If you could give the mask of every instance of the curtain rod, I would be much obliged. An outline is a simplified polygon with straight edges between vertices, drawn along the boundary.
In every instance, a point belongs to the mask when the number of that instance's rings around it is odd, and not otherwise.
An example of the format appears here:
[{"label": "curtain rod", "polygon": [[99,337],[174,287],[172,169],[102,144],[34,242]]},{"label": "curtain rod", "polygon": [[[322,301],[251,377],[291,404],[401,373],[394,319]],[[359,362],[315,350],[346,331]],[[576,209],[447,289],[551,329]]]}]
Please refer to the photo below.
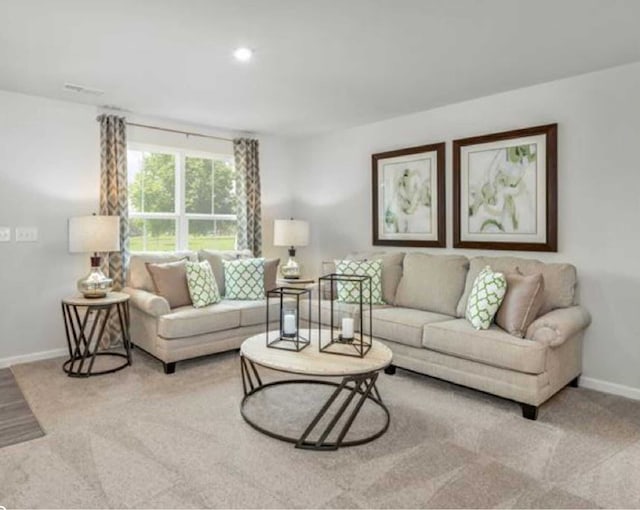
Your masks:
[{"label": "curtain rod", "polygon": [[187,136],[194,136],[213,139],[225,141],[233,142],[233,139],[192,132],[189,132],[178,130],[154,126],[142,124],[130,122],[126,122],[127,125],[132,126],[174,133],[183,134]]}]

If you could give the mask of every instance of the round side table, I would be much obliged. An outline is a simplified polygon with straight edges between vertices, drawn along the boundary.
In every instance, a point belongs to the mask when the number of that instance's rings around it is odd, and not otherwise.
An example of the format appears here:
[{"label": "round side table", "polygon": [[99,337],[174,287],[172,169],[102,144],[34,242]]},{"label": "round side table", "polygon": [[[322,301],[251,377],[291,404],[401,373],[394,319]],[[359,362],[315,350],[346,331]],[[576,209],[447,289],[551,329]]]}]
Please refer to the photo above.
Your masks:
[{"label": "round side table", "polygon": [[[117,292],[110,292],[103,298],[86,298],[82,296],[78,296],[62,299],[62,309],[69,352],[69,358],[63,365],[63,370],[71,377],[87,377],[112,373],[131,365],[131,349],[129,333],[129,294]],[[124,352],[101,351],[101,341],[109,332],[109,325],[114,314],[119,318],[116,322],[119,326]],[[122,362],[114,367],[98,371],[93,371],[96,356],[105,356],[123,358]]]}]

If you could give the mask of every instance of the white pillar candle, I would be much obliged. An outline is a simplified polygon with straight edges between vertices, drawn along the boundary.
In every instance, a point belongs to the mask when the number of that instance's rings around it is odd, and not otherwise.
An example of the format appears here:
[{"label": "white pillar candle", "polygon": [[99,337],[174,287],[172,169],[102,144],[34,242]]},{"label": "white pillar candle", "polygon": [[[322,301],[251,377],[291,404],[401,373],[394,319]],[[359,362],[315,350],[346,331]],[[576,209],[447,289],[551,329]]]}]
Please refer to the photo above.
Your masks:
[{"label": "white pillar candle", "polygon": [[347,339],[352,339],[354,336],[354,322],[352,318],[343,318],[342,321],[342,338]]},{"label": "white pillar candle", "polygon": [[290,313],[291,314],[285,314],[284,317],[283,333],[286,335],[296,335],[296,319],[294,314]]}]

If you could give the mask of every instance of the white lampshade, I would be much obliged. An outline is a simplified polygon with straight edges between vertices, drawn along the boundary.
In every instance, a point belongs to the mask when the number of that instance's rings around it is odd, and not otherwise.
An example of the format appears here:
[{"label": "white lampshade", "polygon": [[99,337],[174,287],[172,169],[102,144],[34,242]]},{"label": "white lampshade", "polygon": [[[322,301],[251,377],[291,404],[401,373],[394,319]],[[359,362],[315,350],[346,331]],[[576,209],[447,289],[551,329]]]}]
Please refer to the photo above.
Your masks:
[{"label": "white lampshade", "polygon": [[309,243],[309,223],[305,221],[292,219],[290,220],[274,220],[274,246],[307,246]]},{"label": "white lampshade", "polygon": [[103,216],[93,215],[91,216],[74,217],[69,219],[69,252],[74,253],[107,252],[120,251],[120,237],[119,235],[120,223],[118,216]]}]

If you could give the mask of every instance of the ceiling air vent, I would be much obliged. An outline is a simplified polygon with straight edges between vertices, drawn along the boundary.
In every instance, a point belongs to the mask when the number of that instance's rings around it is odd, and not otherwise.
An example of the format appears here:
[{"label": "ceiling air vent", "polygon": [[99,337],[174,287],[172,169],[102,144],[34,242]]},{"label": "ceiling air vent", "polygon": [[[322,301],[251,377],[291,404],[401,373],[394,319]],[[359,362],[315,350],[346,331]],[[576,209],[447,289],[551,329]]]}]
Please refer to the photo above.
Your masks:
[{"label": "ceiling air vent", "polygon": [[104,91],[98,89],[87,87],[81,85],[70,83],[64,83],[63,89],[70,92],[79,93],[87,95],[99,96],[104,94]]}]

